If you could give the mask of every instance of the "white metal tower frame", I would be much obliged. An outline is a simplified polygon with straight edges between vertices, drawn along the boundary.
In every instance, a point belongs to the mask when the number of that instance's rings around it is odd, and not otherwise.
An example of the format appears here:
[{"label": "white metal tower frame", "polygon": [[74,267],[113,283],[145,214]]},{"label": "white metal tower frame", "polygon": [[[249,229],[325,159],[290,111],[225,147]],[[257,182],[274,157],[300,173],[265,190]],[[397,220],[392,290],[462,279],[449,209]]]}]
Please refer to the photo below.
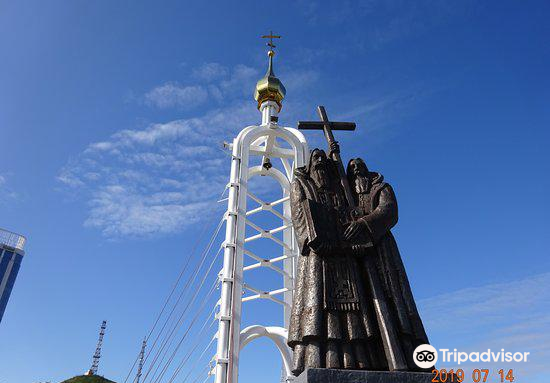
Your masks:
[{"label": "white metal tower frame", "polygon": [[[286,343],[296,268],[296,258],[299,252],[291,222],[289,192],[294,169],[307,163],[309,152],[306,140],[302,133],[294,128],[282,127],[277,124],[277,115],[280,109],[279,105],[272,101],[264,101],[260,107],[262,115],[262,125],[245,127],[234,140],[232,146],[232,158],[226,219],[223,268],[220,274],[221,289],[220,308],[218,316],[217,349],[214,369],[215,383],[238,383],[239,352],[246,344],[259,337],[265,336],[274,341],[282,357],[284,373],[287,380],[293,379],[290,370],[291,352]],[[256,299],[268,299],[283,306],[284,327],[256,325],[241,330],[241,317],[242,303]],[[284,282],[282,288],[271,291],[263,291],[244,283],[244,272],[261,267],[266,267],[281,274]],[[248,189],[248,182],[253,176],[272,176],[282,187],[282,198],[272,202],[267,202],[250,193]],[[246,244],[262,238],[271,239],[282,249],[281,253],[257,255],[248,250]],[[267,230],[250,221],[248,217],[262,211],[269,211],[282,223],[278,227]],[[262,165],[278,159],[282,162],[284,172],[274,167]],[[244,268],[243,262],[245,254],[258,262]],[[247,197],[258,203],[258,207],[247,210]],[[245,238],[246,226],[251,227],[259,233]],[[289,144],[290,148],[281,147],[277,143],[277,138]],[[282,214],[272,207],[282,203]],[[273,235],[282,231],[282,241]],[[255,158],[260,159],[259,164],[251,165]],[[248,291],[251,295],[243,296],[243,291]],[[282,263],[282,267],[277,266],[278,261]]]}]

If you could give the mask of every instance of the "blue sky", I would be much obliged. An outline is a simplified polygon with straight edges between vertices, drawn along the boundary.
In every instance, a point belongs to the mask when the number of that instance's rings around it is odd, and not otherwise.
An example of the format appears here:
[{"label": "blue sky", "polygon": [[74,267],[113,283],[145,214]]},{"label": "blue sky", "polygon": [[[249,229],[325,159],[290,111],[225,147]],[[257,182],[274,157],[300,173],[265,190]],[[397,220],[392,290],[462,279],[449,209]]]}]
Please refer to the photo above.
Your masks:
[{"label": "blue sky", "polygon": [[[550,276],[549,196],[550,56],[550,3],[542,1],[459,2],[423,0],[415,1],[302,1],[269,3],[254,1],[228,2],[78,1],[3,1],[0,5],[0,120],[2,151],[0,166],[0,226],[28,236],[27,253],[0,328],[0,382],[60,381],[88,369],[101,319],[109,321],[99,373],[123,382],[141,343],[186,260],[191,259],[184,281],[201,261],[200,250],[192,255],[192,246],[203,249],[225,206],[215,203],[228,179],[228,159],[220,143],[233,138],[241,128],[261,120],[251,93],[266,67],[265,45],[258,37],[272,29],[282,35],[274,68],[288,90],[280,122],[293,127],[299,119],[315,119],[315,105],[324,104],[332,118],[357,121],[358,131],[339,135],[344,158],[362,156],[394,186],[400,205],[400,222],[394,231],[432,344],[441,347],[483,351],[489,347],[532,352],[533,362],[515,367],[517,377],[543,383],[550,353]],[[258,373],[276,382],[280,367],[273,347],[263,340],[246,348],[242,355],[241,382],[257,381]],[[276,305],[250,303],[245,321],[271,323],[280,320]],[[179,362],[193,346],[198,328],[174,357]],[[324,145],[319,133],[307,134],[311,147]],[[176,381],[183,381],[191,360]],[[201,300],[190,305],[198,312]],[[215,257],[214,249],[203,266]]]}]

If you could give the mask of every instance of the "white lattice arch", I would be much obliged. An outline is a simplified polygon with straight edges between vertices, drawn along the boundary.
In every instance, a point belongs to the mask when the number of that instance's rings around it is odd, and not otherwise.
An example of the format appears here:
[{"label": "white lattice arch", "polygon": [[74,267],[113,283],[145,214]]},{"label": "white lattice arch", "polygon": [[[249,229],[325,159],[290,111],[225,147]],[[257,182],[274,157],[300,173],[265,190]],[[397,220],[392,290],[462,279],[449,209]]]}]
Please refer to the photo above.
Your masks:
[{"label": "white lattice arch", "polygon": [[288,336],[288,331],[282,327],[274,326],[269,326],[267,327],[259,325],[254,325],[248,327],[241,331],[240,340],[240,351],[249,343],[257,338],[266,337],[273,341],[279,352],[280,353],[283,364],[284,371],[287,377],[292,376],[291,369],[292,355],[290,350],[286,343]]},{"label": "white lattice arch", "polygon": [[[279,107],[273,102],[269,101],[262,104],[262,125],[245,127],[235,138],[232,145],[232,160],[226,221],[226,235],[224,245],[224,265],[220,275],[221,285],[221,293],[219,319],[218,344],[216,356],[215,383],[238,383],[239,354],[242,346],[261,336],[265,336],[274,341],[281,354],[285,373],[290,380],[290,350],[286,344],[286,329],[289,320],[295,272],[295,259],[299,252],[291,222],[289,194],[294,169],[306,164],[309,152],[305,138],[297,129],[278,126],[275,117]],[[257,299],[268,299],[283,306],[284,327],[253,325],[240,332],[242,303]],[[244,271],[250,272],[261,267],[267,267],[283,275],[283,288],[268,291],[263,291],[244,283]],[[271,177],[277,181],[282,190],[283,197],[273,202],[266,202],[251,193],[248,189],[248,183],[251,178],[258,175]],[[282,254],[263,254],[259,256],[246,249],[246,244],[261,238],[268,238],[280,246]],[[266,230],[251,222],[248,217],[261,211],[269,211],[282,223],[278,227]],[[284,172],[274,167],[264,166],[268,160],[273,161],[280,159]],[[257,261],[258,263],[244,267],[243,260],[245,255]],[[248,197],[260,205],[247,211],[247,203]],[[246,237],[246,226],[256,229],[257,234]],[[286,142],[291,148],[279,146],[277,139]],[[279,204],[283,206],[282,213],[272,208]],[[273,234],[281,232],[283,240],[276,238]],[[253,295],[243,296],[243,291],[248,291]],[[251,165],[255,158],[259,160],[257,164]],[[282,261],[282,268],[274,264]],[[276,297],[282,295],[282,300]]]}]

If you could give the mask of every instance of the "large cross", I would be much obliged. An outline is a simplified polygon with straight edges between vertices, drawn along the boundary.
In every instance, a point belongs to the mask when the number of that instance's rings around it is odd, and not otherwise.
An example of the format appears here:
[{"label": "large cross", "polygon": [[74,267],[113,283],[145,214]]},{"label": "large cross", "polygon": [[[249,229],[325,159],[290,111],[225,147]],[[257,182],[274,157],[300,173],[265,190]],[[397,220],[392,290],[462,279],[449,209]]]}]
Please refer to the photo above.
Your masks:
[{"label": "large cross", "polygon": [[332,147],[338,143],[335,139],[333,133],[334,130],[339,130],[352,131],[356,129],[356,124],[353,122],[333,122],[328,119],[324,106],[318,106],[317,109],[321,121],[300,121],[298,124],[298,129],[303,130],[323,130],[333,158],[337,164],[338,171],[341,183],[349,206],[354,207],[354,200],[344,169],[339,150],[333,151]]},{"label": "large cross", "polygon": [[260,37],[263,38],[269,38],[270,40],[266,45],[270,47],[270,50],[272,50],[276,47],[273,43],[273,39],[275,38],[279,39],[282,37],[279,35],[273,35],[273,33],[271,30],[269,35],[264,35]]}]

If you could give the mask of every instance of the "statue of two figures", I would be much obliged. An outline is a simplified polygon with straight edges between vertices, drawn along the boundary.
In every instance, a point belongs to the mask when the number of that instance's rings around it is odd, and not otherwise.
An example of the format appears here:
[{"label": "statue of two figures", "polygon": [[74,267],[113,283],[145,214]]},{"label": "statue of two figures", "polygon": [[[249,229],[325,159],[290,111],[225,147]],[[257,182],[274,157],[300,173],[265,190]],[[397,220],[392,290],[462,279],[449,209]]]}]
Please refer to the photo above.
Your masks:
[{"label": "statue of two figures", "polygon": [[292,219],[300,249],[288,337],[288,344],[293,350],[293,372],[296,376],[308,368],[357,369],[384,371],[423,371],[413,362],[413,352],[418,345],[429,343],[417,310],[398,247],[390,230],[398,221],[397,201],[392,188],[379,173],[371,172],[363,160],[358,158],[349,161],[345,174],[337,169],[342,166],[337,142],[329,142],[332,151],[328,155],[322,150],[316,149],[311,152],[309,165],[296,169],[291,189]]}]

